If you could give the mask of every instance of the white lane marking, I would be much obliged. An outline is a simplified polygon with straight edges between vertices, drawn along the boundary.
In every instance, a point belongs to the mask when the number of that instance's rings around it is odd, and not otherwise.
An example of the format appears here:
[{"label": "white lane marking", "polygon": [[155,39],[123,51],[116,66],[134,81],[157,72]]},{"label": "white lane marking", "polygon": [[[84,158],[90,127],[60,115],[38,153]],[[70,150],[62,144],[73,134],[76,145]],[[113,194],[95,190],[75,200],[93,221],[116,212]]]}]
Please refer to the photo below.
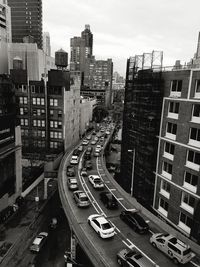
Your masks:
[{"label": "white lane marking", "polygon": [[200,265],[197,264],[192,261],[189,261],[196,267],[200,267]]},{"label": "white lane marking", "polygon": [[129,246],[123,239],[122,241],[128,248]]},{"label": "white lane marking", "polygon": [[116,188],[111,188],[113,189],[108,189],[111,191],[116,191]]},{"label": "white lane marking", "polygon": [[109,184],[111,182],[109,181],[104,181],[104,183]]},{"label": "white lane marking", "polygon": [[127,238],[126,240],[132,245],[133,244],[131,240]]},{"label": "white lane marking", "polygon": [[149,231],[153,236],[154,232],[153,231],[149,229]]},{"label": "white lane marking", "polygon": [[118,201],[120,201],[124,199],[125,198],[117,198]]},{"label": "white lane marking", "polygon": [[132,209],[125,209],[128,211],[136,211],[136,209],[134,208]]}]

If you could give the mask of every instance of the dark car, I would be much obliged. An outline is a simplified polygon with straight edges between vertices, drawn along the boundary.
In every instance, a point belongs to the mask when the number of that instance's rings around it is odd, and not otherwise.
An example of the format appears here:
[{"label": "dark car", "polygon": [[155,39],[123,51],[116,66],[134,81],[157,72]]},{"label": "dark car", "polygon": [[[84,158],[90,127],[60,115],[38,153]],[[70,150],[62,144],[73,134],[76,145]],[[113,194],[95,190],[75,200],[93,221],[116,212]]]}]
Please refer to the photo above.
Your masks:
[{"label": "dark car", "polygon": [[108,192],[101,192],[100,195],[100,199],[104,204],[106,208],[110,209],[114,209],[118,208],[118,203],[116,199],[112,193]]},{"label": "dark car", "polygon": [[89,160],[91,159],[91,152],[90,151],[86,151],[84,154],[84,159]]},{"label": "dark car", "polygon": [[86,160],[84,163],[84,167],[88,170],[91,170],[92,168],[92,164],[90,160]]},{"label": "dark car", "polygon": [[66,169],[66,172],[67,176],[74,177],[75,175],[75,170],[74,166],[68,165]]},{"label": "dark car", "polygon": [[86,152],[90,152],[91,153],[93,149],[91,146],[88,146]]},{"label": "dark car", "polygon": [[138,213],[136,210],[136,212],[126,211],[122,211],[120,215],[120,218],[135,231],[141,234],[143,233],[147,233],[149,229],[149,226],[145,221]]},{"label": "dark car", "polygon": [[87,169],[86,168],[82,168],[80,174],[82,175],[80,176],[87,177],[88,176],[87,171]]},{"label": "dark car", "polygon": [[81,152],[79,149],[75,149],[73,152],[74,157],[75,156],[79,156]]}]

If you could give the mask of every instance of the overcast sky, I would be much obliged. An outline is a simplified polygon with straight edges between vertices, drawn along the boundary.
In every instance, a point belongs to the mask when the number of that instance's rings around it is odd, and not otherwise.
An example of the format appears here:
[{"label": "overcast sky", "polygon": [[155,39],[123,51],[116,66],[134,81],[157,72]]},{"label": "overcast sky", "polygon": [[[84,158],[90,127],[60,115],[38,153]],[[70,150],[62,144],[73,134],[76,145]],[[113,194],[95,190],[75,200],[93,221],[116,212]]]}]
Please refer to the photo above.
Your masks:
[{"label": "overcast sky", "polygon": [[180,59],[182,63],[189,61],[196,51],[198,35],[200,28],[200,0],[55,0],[43,0],[43,31],[49,31],[51,40],[52,56],[58,49],[62,48],[69,53],[70,51],[70,38],[81,35],[81,31],[84,30],[85,24],[90,24],[90,28],[93,34],[93,53],[97,59],[103,59],[112,58],[114,63],[114,69],[124,76],[126,69],[126,59],[137,54],[147,53],[153,50],[162,50],[164,53],[164,66],[172,66],[177,59]]}]

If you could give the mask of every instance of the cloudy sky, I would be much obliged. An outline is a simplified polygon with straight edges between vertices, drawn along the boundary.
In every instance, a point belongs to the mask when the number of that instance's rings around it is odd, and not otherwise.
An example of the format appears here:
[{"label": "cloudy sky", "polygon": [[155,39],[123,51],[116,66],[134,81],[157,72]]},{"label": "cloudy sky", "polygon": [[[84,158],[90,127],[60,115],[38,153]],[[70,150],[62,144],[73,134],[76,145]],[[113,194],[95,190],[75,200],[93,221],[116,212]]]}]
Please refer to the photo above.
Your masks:
[{"label": "cloudy sky", "polygon": [[52,51],[53,53],[59,49],[62,48],[69,53],[70,49],[70,38],[81,35],[81,31],[84,30],[85,24],[90,24],[90,28],[93,34],[93,53],[97,59],[103,59],[112,58],[114,63],[114,70],[118,71],[121,75],[125,75],[126,67],[126,59],[137,54],[147,53],[153,50],[162,50],[164,53],[164,66],[172,66],[177,59],[180,59],[182,63],[189,61],[196,51],[198,35],[200,28],[200,0],[55,0],[43,0],[43,30],[50,32]]}]

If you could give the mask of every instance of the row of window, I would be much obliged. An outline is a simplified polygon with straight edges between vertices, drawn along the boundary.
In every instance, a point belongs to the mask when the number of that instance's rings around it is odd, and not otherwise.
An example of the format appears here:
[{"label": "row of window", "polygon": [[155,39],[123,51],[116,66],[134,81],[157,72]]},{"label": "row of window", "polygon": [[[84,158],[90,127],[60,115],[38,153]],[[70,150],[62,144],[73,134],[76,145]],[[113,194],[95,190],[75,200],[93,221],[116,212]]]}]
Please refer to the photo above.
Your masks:
[{"label": "row of window", "polygon": [[51,131],[50,134],[50,138],[61,139],[62,139],[62,132]]},{"label": "row of window", "polygon": [[[40,105],[44,106],[45,104],[45,99],[40,97],[33,97],[32,100],[32,104],[35,105]],[[27,105],[28,103],[28,97],[19,97],[19,103],[23,105]],[[50,106],[58,106],[58,99],[56,99],[50,98],[49,101]]]},{"label": "row of window", "polygon": [[[189,234],[190,234],[191,228],[193,224],[193,222],[191,218],[181,211],[179,213],[179,219],[178,226],[183,229],[183,230]],[[166,218],[168,214],[169,205],[168,202],[161,198],[159,200],[159,207],[158,209]],[[194,200],[190,198],[187,197],[189,196],[184,196],[182,197],[182,201],[184,200],[187,206],[187,203],[193,204]]]},{"label": "row of window", "polygon": [[[171,95],[173,96],[175,92],[176,94],[176,96],[180,96],[182,89],[183,84],[182,80],[172,80],[171,83]],[[199,97],[200,89],[200,79],[196,79],[195,82],[195,96]]]}]

